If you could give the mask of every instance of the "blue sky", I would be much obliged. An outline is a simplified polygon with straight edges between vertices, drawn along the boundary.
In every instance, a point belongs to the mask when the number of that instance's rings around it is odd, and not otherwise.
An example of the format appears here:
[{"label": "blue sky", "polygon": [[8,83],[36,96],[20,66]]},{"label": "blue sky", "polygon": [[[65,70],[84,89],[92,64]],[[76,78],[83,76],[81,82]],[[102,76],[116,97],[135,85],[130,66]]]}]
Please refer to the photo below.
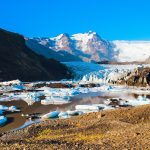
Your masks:
[{"label": "blue sky", "polygon": [[64,32],[67,33],[72,34],[80,32],[86,32],[90,30],[95,31],[102,37],[109,40],[121,39],[128,40],[150,40],[150,0],[0,0],[0,27],[8,30],[20,33],[26,36],[33,37],[39,36],[44,37],[52,37]]}]

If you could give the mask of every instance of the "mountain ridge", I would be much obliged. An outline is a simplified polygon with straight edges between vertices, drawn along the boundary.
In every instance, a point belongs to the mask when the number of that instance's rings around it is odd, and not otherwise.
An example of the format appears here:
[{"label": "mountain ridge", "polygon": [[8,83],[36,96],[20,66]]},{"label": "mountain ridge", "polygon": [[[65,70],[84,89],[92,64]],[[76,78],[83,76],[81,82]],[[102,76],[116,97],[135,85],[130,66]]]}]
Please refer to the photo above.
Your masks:
[{"label": "mountain ridge", "polygon": [[107,41],[103,39],[95,32],[89,32],[87,33],[81,33],[72,35],[66,34],[68,33],[61,34],[55,37],[51,38],[29,38],[29,40],[34,40],[38,42],[38,44],[40,44],[56,52],[65,51],[72,55],[77,56],[80,60],[85,61],[96,61],[94,62],[101,60],[108,60],[111,58],[112,58],[110,51],[111,51],[111,47],[112,45]]},{"label": "mountain ridge", "polygon": [[[126,40],[119,40],[109,41],[102,38],[95,32],[90,31],[86,33],[79,33],[71,35],[70,35],[66,33],[61,34],[55,37],[43,38],[31,38],[31,39],[36,41],[40,44],[55,52],[59,53],[64,51],[73,56],[77,59],[78,57],[78,61],[95,62],[113,61],[116,62],[144,62],[150,55],[150,41],[140,41],[134,40],[136,41]],[[66,61],[68,61],[67,58]],[[74,59],[71,60],[74,61]]]}]

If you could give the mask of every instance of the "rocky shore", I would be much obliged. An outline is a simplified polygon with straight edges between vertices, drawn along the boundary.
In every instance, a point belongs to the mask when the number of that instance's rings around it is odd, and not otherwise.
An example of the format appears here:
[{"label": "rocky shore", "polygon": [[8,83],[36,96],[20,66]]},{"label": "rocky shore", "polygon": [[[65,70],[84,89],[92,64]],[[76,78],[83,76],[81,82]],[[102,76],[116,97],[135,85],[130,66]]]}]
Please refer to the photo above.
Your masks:
[{"label": "rocky shore", "polygon": [[139,106],[134,108],[123,108],[115,110],[103,111],[100,112],[87,114],[66,119],[62,119],[58,120],[59,119],[45,121],[41,123],[30,126],[22,130],[6,133],[1,134],[0,141],[0,149],[29,149],[27,150],[34,149],[63,149],[67,150],[74,149],[91,149],[95,150],[98,149],[109,150],[116,149],[114,150],[131,149],[150,149],[150,142],[149,144],[150,136],[150,105],[143,106]]}]

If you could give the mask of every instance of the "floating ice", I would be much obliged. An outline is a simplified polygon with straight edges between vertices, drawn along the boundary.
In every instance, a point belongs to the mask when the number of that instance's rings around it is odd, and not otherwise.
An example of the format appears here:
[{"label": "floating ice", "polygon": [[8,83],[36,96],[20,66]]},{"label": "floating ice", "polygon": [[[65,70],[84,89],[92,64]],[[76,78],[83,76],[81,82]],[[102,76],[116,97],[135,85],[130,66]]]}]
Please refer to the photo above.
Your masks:
[{"label": "floating ice", "polygon": [[20,112],[19,108],[18,110],[16,106],[11,106],[7,109],[12,112]]},{"label": "floating ice", "polygon": [[0,126],[2,126],[7,122],[7,118],[4,116],[0,116]]},{"label": "floating ice", "polygon": [[58,116],[60,118],[69,118],[69,114],[66,112],[60,112]]},{"label": "floating ice", "polygon": [[0,110],[5,111],[6,111],[10,108],[4,105],[0,105]]},{"label": "floating ice", "polygon": [[93,110],[91,111],[96,110],[97,110],[98,112],[99,108],[98,106],[88,105],[76,105],[75,108],[77,110]]},{"label": "floating ice", "polygon": [[58,118],[58,116],[60,112],[58,111],[55,111],[48,113],[42,116],[41,118],[44,119],[57,118]]},{"label": "floating ice", "polygon": [[122,104],[127,105],[136,106],[143,105],[150,104],[150,99],[145,98],[147,97],[142,96],[138,96],[138,98],[136,99],[131,99],[127,100],[124,102],[122,102]]},{"label": "floating ice", "polygon": [[9,85],[21,85],[23,83],[19,80],[11,80],[13,81],[0,82],[0,85],[8,86]]},{"label": "floating ice", "polygon": [[28,105],[31,105],[35,102],[40,101],[40,96],[44,95],[40,92],[30,92],[32,93],[27,93],[24,95],[24,99],[22,99],[28,103]]},{"label": "floating ice", "polygon": [[0,115],[4,114],[3,113],[2,109],[1,111],[0,109]]},{"label": "floating ice", "polygon": [[26,88],[22,85],[13,85],[13,90],[24,90]]},{"label": "floating ice", "polygon": [[2,112],[6,111],[15,112],[19,112],[20,110],[15,107],[17,106],[12,106],[8,107],[4,105],[0,105],[0,111]]},{"label": "floating ice", "polygon": [[70,97],[68,96],[61,97],[57,96],[50,96],[52,97],[47,97],[43,100],[41,100],[41,104],[45,105],[54,104],[63,104],[71,102],[70,101]]}]

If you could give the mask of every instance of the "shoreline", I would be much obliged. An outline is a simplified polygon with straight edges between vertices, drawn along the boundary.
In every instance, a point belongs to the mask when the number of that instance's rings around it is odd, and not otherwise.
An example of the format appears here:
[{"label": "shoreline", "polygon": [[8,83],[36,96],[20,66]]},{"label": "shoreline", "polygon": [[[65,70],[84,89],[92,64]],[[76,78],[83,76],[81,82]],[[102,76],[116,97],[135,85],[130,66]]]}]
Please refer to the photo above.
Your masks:
[{"label": "shoreline", "polygon": [[[21,116],[21,114],[30,114],[34,113],[45,114],[51,111],[59,110],[60,111],[65,111],[69,109],[71,110],[75,108],[76,104],[83,104],[90,103],[91,99],[94,98],[94,101],[102,102],[105,97],[101,96],[92,97],[96,93],[92,93],[91,96],[89,93],[89,98],[87,94],[85,98],[84,95],[79,96],[72,99],[71,103],[64,104],[58,105],[48,104],[50,105],[43,105],[39,102],[36,102],[31,105],[29,105],[23,100],[16,100],[12,101],[0,102],[1,105],[6,105],[8,106],[15,105],[16,107],[21,109],[21,112],[13,113],[6,114],[7,118],[8,116],[8,121],[5,126],[1,127],[0,129],[0,133],[15,129],[20,127],[28,120]],[[97,95],[99,95],[98,93]]]},{"label": "shoreline", "polygon": [[[82,94],[74,97],[73,99],[72,97],[71,103],[69,103],[58,105],[48,104],[50,105],[43,105],[39,102],[36,102],[31,105],[27,105],[27,103],[26,102],[22,100],[18,100],[10,101],[0,102],[1,105],[5,105],[10,106],[14,105],[18,108],[22,111],[18,113],[14,113],[6,114],[7,118],[8,116],[8,121],[5,126],[1,127],[0,129],[0,133],[16,129],[24,125],[27,120],[23,116],[22,118],[21,114],[28,114],[37,113],[41,115],[41,114],[45,114],[51,111],[56,111],[54,110],[63,111],[70,110],[74,110],[75,106],[79,104],[79,105],[90,104],[103,104],[104,100],[108,99],[106,98],[120,97],[120,95],[118,91],[117,93],[114,91],[109,93],[107,92],[94,92],[86,94]],[[134,93],[131,92],[129,95],[128,90],[124,91],[121,92],[125,93],[121,95],[124,100],[124,97],[129,96],[137,98],[138,94],[136,96],[136,92]],[[148,97],[150,96],[148,95],[147,95]],[[139,93],[142,94],[144,93]]]}]

